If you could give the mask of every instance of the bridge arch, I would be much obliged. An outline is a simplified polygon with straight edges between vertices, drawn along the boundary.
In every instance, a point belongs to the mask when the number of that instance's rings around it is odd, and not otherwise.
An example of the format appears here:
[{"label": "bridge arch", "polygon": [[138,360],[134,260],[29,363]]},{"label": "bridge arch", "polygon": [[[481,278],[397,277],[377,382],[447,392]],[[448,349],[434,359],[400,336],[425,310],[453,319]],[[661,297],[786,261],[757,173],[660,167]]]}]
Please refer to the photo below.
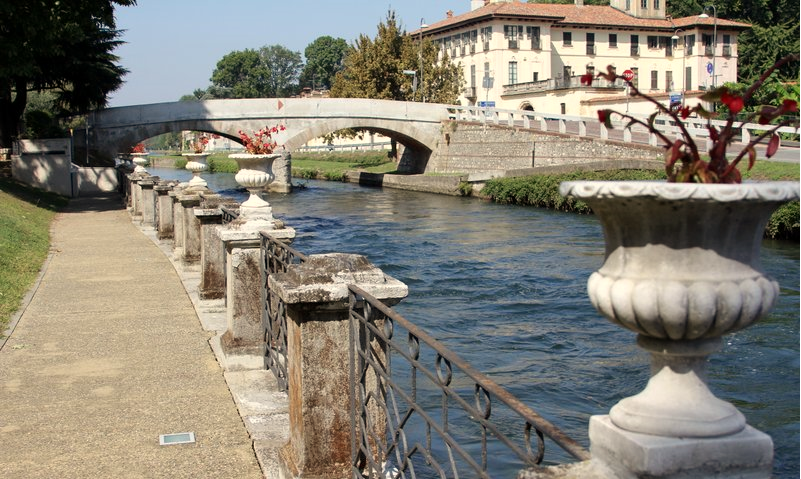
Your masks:
[{"label": "bridge arch", "polygon": [[340,129],[361,128],[380,133],[405,145],[408,153],[416,157],[413,164],[424,165],[439,141],[441,122],[450,118],[447,105],[362,99],[241,99],[237,100],[213,100],[198,102],[177,102],[112,108],[95,112],[90,116],[89,149],[97,158],[112,159],[120,152],[125,152],[141,140],[169,132],[188,130],[210,132],[239,142],[238,130],[253,131],[269,125],[282,124],[287,128],[276,137],[277,141],[291,151],[311,140]]}]

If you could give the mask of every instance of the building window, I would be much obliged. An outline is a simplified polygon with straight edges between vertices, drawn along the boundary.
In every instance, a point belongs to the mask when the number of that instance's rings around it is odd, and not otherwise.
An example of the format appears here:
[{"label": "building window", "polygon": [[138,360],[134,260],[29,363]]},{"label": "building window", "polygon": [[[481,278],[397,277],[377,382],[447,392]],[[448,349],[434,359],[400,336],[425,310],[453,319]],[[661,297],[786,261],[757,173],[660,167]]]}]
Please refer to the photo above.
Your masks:
[{"label": "building window", "polygon": [[685,55],[688,56],[692,55],[693,53],[695,42],[695,34],[691,35],[685,36]]},{"label": "building window", "polygon": [[683,86],[683,90],[686,90],[688,88],[692,89],[692,67],[688,66],[687,66],[685,70],[685,77]]},{"label": "building window", "polygon": [[609,47],[612,48],[617,48],[617,34],[609,34]]},{"label": "building window", "polygon": [[652,69],[651,74],[651,87],[650,85],[651,90],[657,90],[658,88],[658,71]]},{"label": "building window", "polygon": [[668,92],[673,91],[675,91],[675,85],[673,84],[673,80],[672,71],[666,71],[665,76],[665,88]]},{"label": "building window", "polygon": [[653,5],[655,10],[658,10],[660,7],[660,0],[654,0],[654,1]]},{"label": "building window", "polygon": [[532,81],[535,82],[539,81],[538,78],[538,72],[533,72],[532,77]]},{"label": "building window", "polygon": [[639,86],[639,82],[638,84],[639,78],[638,67],[633,67],[629,69],[631,69],[634,75],[634,79],[631,82],[633,86],[638,88]]},{"label": "building window", "polygon": [[470,86],[473,88],[477,87],[476,86],[476,65],[471,65],[470,70]]},{"label": "building window", "polygon": [[572,45],[572,32],[566,32],[563,32],[563,45],[568,46]]},{"label": "building window", "polygon": [[646,0],[641,0],[641,8],[643,9],[647,9],[648,7],[648,1]]},{"label": "building window", "polygon": [[474,54],[476,49],[477,39],[478,34],[477,30],[474,30],[470,32],[470,54]]},{"label": "building window", "polygon": [[586,51],[587,55],[594,55],[596,54],[595,47],[595,34],[593,33],[587,33],[586,36]]},{"label": "building window", "polygon": [[508,40],[508,49],[519,49],[519,41],[523,36],[523,27],[516,25],[504,25],[504,38]]},{"label": "building window", "polygon": [[626,0],[625,6],[625,10],[628,11],[632,10],[631,9],[631,0]]},{"label": "building window", "polygon": [[723,35],[722,40],[723,38],[722,55],[726,57],[727,57],[731,56],[731,44],[730,35]]},{"label": "building window", "polygon": [[566,113],[566,103],[560,103],[560,110],[562,115],[565,115]]},{"label": "building window", "polygon": [[485,27],[481,29],[481,35],[483,46],[483,51],[490,51],[490,43],[492,35],[492,27]]},{"label": "building window", "polygon": [[518,68],[517,70],[518,65],[516,61],[510,61],[508,65],[508,84],[513,85],[518,84]]},{"label": "building window", "polygon": [[651,35],[647,36],[647,40],[648,48],[651,49],[657,49],[659,46],[659,37],[655,36],[649,36]]},{"label": "building window", "polygon": [[541,50],[540,35],[540,27],[532,27],[528,26],[527,29],[527,35],[531,43],[531,50]]},{"label": "building window", "polygon": [[639,39],[638,35],[631,35],[630,37],[631,51],[631,55],[634,56],[638,56],[639,54]]}]

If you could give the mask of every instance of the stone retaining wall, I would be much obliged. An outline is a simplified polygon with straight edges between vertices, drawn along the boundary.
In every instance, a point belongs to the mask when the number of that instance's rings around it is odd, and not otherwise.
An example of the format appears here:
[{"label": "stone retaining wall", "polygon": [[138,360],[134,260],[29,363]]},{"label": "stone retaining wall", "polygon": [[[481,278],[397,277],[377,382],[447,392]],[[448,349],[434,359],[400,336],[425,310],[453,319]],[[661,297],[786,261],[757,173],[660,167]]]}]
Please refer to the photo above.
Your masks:
[{"label": "stone retaining wall", "polygon": [[469,123],[444,122],[438,149],[432,154],[425,172],[450,173],[455,172],[464,173],[515,170],[548,166],[576,165],[607,160],[653,160],[663,153],[663,148],[590,138],[582,138],[566,134],[548,133],[520,128]]}]

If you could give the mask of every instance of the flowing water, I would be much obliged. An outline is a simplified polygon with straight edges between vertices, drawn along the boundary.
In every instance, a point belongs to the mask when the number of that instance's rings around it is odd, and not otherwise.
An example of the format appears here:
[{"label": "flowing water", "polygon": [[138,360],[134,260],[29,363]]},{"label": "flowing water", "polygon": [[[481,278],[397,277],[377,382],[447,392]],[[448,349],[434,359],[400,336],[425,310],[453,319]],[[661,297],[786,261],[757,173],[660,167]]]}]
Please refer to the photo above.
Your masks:
[{"label": "flowing water", "polygon": [[[293,246],[306,254],[339,252],[363,254],[388,274],[408,284],[410,296],[394,308],[507,389],[588,448],[587,429],[589,415],[604,414],[621,398],[640,392],[647,381],[649,356],[635,346],[635,335],[600,318],[586,296],[586,278],[603,263],[604,244],[600,226],[594,217],[560,213],[542,209],[500,205],[478,200],[340,183],[308,181],[290,195],[270,195],[274,214],[298,231]],[[781,295],[774,313],[749,329],[725,336],[725,349],[709,358],[710,389],[721,398],[733,403],[744,413],[750,425],[771,435],[775,444],[775,477],[798,477],[799,465],[799,245],[791,242],[764,241],[762,251],[763,266],[781,285]],[[204,174],[212,189],[243,201],[247,192],[238,190],[231,174]],[[183,180],[190,176],[186,171],[152,168],[151,174]]]}]

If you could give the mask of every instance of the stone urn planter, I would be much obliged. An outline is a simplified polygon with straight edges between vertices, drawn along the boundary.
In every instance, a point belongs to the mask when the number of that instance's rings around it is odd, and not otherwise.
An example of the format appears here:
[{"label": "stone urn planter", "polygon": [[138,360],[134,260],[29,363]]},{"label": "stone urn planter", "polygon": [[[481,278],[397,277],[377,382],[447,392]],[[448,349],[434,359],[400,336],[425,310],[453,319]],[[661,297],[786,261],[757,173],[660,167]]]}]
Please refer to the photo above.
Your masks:
[{"label": "stone urn planter", "polygon": [[206,187],[207,183],[201,176],[202,172],[208,169],[207,159],[209,155],[208,153],[185,153],[181,155],[187,158],[187,163],[184,168],[193,173],[193,177],[189,182],[189,187]]},{"label": "stone urn planter", "polygon": [[145,173],[147,172],[145,168],[149,163],[148,157],[149,153],[131,153],[132,161],[136,166],[134,169],[134,173]]},{"label": "stone urn planter", "polygon": [[658,436],[706,438],[734,434],[746,428],[745,418],[734,406],[715,397],[707,387],[705,369],[707,356],[721,348],[723,334],[748,327],[773,309],[780,287],[762,271],[759,258],[760,245],[769,216],[780,204],[799,199],[799,184],[790,182],[754,183],[737,185],[651,182],[647,181],[575,181],[561,184],[560,193],[587,202],[602,223],[606,245],[604,265],[588,279],[588,294],[594,307],[609,320],[637,333],[637,344],[651,354],[651,376],[645,389],[637,395],[621,400],[609,413],[610,420],[622,430]]},{"label": "stone urn planter", "polygon": [[261,219],[269,221],[273,220],[270,204],[262,198],[261,194],[274,179],[272,165],[275,159],[280,157],[280,154],[254,154],[243,153],[228,155],[237,162],[239,169],[235,177],[237,183],[247,189],[250,194],[249,198],[240,207],[240,216],[244,219]]}]

